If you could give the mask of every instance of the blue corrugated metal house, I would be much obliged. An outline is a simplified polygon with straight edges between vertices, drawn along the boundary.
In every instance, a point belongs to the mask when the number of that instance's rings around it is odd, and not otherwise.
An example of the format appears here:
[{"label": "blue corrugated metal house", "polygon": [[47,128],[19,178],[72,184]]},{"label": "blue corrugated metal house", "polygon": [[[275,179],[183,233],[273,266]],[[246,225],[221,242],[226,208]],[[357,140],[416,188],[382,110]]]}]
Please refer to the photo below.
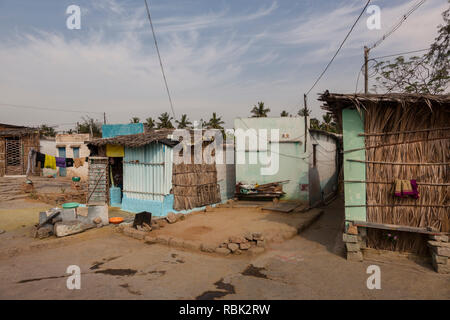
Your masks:
[{"label": "blue corrugated metal house", "polygon": [[[170,136],[173,130],[167,129],[161,129],[135,134],[115,135],[112,129],[107,134],[111,137],[93,140],[87,145],[99,156],[106,156],[106,149],[108,145],[123,146],[123,156],[122,160],[123,172],[122,195],[121,207],[123,210],[136,213],[145,211],[151,212],[153,216],[160,217],[165,216],[170,212],[185,212],[203,209],[203,206],[193,208],[188,206],[185,211],[178,206],[179,210],[174,210],[174,187],[172,183],[174,166],[173,159],[173,147],[180,142],[171,140]],[[223,195],[233,197],[228,192],[234,188],[227,188],[223,191],[218,193],[213,202],[204,204],[212,204],[226,200]],[[222,177],[220,187],[227,184]],[[128,132],[122,125],[120,128],[121,132]],[[234,179],[228,179],[234,186]],[[220,185],[216,179],[213,184]]]}]

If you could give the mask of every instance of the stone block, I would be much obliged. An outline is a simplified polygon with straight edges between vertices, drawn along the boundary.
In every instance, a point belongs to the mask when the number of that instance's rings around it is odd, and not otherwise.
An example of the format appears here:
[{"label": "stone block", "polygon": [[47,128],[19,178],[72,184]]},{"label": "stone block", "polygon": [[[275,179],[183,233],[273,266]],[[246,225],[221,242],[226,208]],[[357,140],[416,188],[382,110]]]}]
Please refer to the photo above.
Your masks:
[{"label": "stone block", "polygon": [[446,235],[432,235],[431,234],[430,239],[433,240],[441,242],[449,242],[449,237]]},{"label": "stone block", "polygon": [[346,245],[347,252],[356,252],[360,251],[361,248],[360,247],[359,243],[353,243],[347,242]]},{"label": "stone block", "polygon": [[247,232],[244,234],[244,238],[249,241],[252,241],[253,240],[253,236],[251,232]]},{"label": "stone block", "polygon": [[185,240],[184,242],[183,240],[183,248],[191,250],[200,250],[201,248],[201,243],[200,243],[196,241],[189,240]]},{"label": "stone block", "polygon": [[171,238],[169,241],[169,245],[172,247],[177,247],[179,248],[183,247],[183,240],[178,238]]},{"label": "stone block", "polygon": [[240,243],[239,245],[239,249],[243,250],[247,250],[251,248],[251,244],[247,242],[245,243]]},{"label": "stone block", "polygon": [[148,235],[144,237],[144,241],[149,244],[153,244],[157,243],[156,238],[156,236],[152,236]]},{"label": "stone block", "polygon": [[238,244],[247,242],[247,241],[245,237],[237,236],[231,236],[233,237],[229,237],[229,242]]},{"label": "stone block", "polygon": [[363,260],[363,256],[361,251],[356,251],[358,252],[347,252],[347,260],[351,261],[355,261],[362,262]]},{"label": "stone block", "polygon": [[443,274],[449,274],[450,272],[450,266],[449,264],[443,265],[445,264],[434,264],[433,262],[433,266],[436,272]]},{"label": "stone block", "polygon": [[265,240],[259,240],[256,242],[256,246],[259,247],[265,247],[266,245]]},{"label": "stone block", "polygon": [[229,243],[228,245],[228,249],[232,250],[230,251],[233,252],[234,252],[239,249],[239,245],[235,243]]},{"label": "stone block", "polygon": [[224,248],[220,247],[218,248],[216,248],[215,252],[219,254],[226,255],[230,254],[230,250],[228,248]]},{"label": "stone block", "polygon": [[132,228],[130,228],[134,230],[131,235],[134,238],[139,240],[143,240],[147,234],[145,231],[139,230],[137,230]]},{"label": "stone block", "polygon": [[358,241],[358,236],[356,235],[352,235],[345,233],[343,233],[343,242],[350,243],[357,243]]},{"label": "stone block", "polygon": [[433,252],[436,254],[440,256],[450,257],[450,248],[442,247],[438,247],[434,246],[436,247],[431,247]]},{"label": "stone block", "polygon": [[160,235],[156,237],[156,242],[160,244],[168,245],[171,238],[170,236],[164,235]]},{"label": "stone block", "polygon": [[95,225],[91,224],[87,224],[75,221],[70,221],[68,222],[59,222],[54,225],[54,232],[57,237],[62,237],[82,232],[84,231],[95,227]]},{"label": "stone block", "polygon": [[215,252],[216,248],[215,246],[209,243],[202,243],[201,246],[201,251],[211,253]]},{"label": "stone block", "polygon": [[449,248],[450,250],[450,243],[435,241],[428,241],[428,245],[434,247],[442,247]]},{"label": "stone block", "polygon": [[52,235],[54,231],[54,226],[51,224],[46,224],[36,230],[35,235],[35,237],[41,239],[46,238]]},{"label": "stone block", "polygon": [[168,213],[168,214],[166,218],[167,222],[171,224],[175,223],[177,220],[177,216],[172,212]]},{"label": "stone block", "polygon": [[261,232],[255,232],[251,235],[253,236],[253,240],[264,240],[263,236]]},{"label": "stone block", "polygon": [[432,253],[432,257],[434,265],[435,264],[442,264],[446,265],[448,264],[448,260],[449,258],[444,256],[440,256],[434,253]]}]

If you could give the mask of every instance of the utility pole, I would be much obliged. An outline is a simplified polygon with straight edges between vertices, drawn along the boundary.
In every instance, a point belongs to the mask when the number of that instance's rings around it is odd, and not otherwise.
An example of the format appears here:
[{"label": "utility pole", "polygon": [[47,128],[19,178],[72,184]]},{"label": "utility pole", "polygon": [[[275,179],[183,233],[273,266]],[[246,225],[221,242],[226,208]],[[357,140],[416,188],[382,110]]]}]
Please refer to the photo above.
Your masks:
[{"label": "utility pole", "polygon": [[104,111],[103,115],[104,119],[104,124],[106,124],[106,114]]},{"label": "utility pole", "polygon": [[306,154],[307,146],[307,135],[308,131],[307,124],[307,110],[308,112],[307,105],[307,96],[308,95],[304,94],[304,119],[305,133],[305,137],[304,141],[305,141],[304,147],[304,151]]},{"label": "utility pole", "polygon": [[366,47],[368,46],[364,46],[364,90],[365,94],[368,94],[368,66],[369,52],[369,48]]}]

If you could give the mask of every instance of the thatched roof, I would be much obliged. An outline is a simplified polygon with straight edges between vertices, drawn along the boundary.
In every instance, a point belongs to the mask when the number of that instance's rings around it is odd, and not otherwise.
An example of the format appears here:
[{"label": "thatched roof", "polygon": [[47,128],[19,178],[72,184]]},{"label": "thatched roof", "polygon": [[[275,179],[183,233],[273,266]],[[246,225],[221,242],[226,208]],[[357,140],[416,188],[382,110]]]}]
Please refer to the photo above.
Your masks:
[{"label": "thatched roof", "polygon": [[0,136],[15,136],[15,137],[28,135],[33,134],[39,134],[39,130],[38,129],[26,127],[9,125],[0,124]]},{"label": "thatched roof", "polygon": [[150,143],[157,142],[170,146],[174,146],[180,142],[169,139],[168,136],[173,133],[174,129],[160,129],[158,130],[150,130],[144,133],[129,135],[118,136],[113,138],[102,138],[90,140],[87,144],[89,146],[104,146],[108,144],[117,145],[121,145],[129,147],[141,147]]},{"label": "thatched roof", "polygon": [[360,107],[364,108],[365,104],[370,103],[374,103],[380,106],[392,106],[400,104],[405,107],[413,107],[419,105],[426,105],[431,108],[434,105],[441,105],[450,108],[450,94],[442,95],[397,93],[383,94],[349,94],[331,93],[327,91],[319,96],[319,101],[324,101],[325,103],[322,107],[322,109],[335,114],[341,109],[349,107]]}]

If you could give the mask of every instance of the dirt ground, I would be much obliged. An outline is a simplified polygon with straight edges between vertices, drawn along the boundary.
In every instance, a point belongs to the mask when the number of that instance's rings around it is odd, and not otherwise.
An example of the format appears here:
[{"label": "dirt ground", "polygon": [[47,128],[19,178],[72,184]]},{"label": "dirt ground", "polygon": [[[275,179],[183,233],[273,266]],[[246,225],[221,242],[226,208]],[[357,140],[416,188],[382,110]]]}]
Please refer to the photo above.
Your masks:
[{"label": "dirt ground", "polygon": [[167,226],[159,230],[155,230],[150,233],[154,237],[162,234],[181,239],[197,241],[201,243],[207,242],[217,246],[222,242],[226,242],[230,236],[242,236],[247,232],[261,232],[266,240],[271,241],[282,241],[295,235],[298,230],[309,224],[320,216],[322,210],[318,209],[314,209],[307,212],[285,213],[281,213],[249,207],[247,208],[215,208],[210,212],[201,212],[190,215],[184,220]]},{"label": "dirt ground", "polygon": [[[344,249],[341,239],[343,220],[343,200],[337,200],[324,209],[324,214],[304,232],[287,241],[270,245],[266,252],[256,257],[242,256],[220,256],[197,252],[186,251],[156,244],[151,245],[122,235],[112,226],[92,230],[62,239],[39,240],[26,250],[14,250],[8,254],[0,254],[0,299],[261,299],[450,299],[450,276],[437,274],[428,263],[417,262],[396,254],[382,254],[372,255],[362,263],[346,261],[343,257]],[[366,285],[367,277],[367,266],[376,264],[381,268],[381,290],[369,290]],[[68,265],[78,265],[81,270],[81,290],[69,290],[66,286]],[[20,248],[20,233],[24,227],[0,235],[0,242],[3,248]]]}]

